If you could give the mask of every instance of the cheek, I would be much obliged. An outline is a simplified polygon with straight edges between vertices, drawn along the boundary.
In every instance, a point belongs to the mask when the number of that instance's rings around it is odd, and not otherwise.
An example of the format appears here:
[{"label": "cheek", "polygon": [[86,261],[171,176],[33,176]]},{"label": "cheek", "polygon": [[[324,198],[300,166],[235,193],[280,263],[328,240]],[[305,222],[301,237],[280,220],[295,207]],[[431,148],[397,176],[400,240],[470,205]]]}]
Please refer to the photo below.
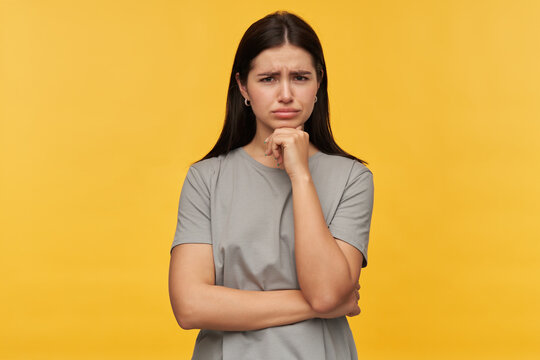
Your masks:
[{"label": "cheek", "polygon": [[251,97],[252,97],[254,101],[261,102],[261,103],[264,102],[270,97],[270,93],[268,89],[256,88],[254,88],[251,92]]},{"label": "cheek", "polygon": [[252,105],[254,109],[259,109],[263,110],[272,104],[273,98],[270,92],[268,91],[262,91],[257,89],[257,90],[254,89],[251,93]]},{"label": "cheek", "polygon": [[302,90],[300,97],[301,95],[302,102],[306,103],[304,104],[309,104],[314,102],[314,99],[317,93],[317,89],[316,87],[314,88],[307,88]]}]

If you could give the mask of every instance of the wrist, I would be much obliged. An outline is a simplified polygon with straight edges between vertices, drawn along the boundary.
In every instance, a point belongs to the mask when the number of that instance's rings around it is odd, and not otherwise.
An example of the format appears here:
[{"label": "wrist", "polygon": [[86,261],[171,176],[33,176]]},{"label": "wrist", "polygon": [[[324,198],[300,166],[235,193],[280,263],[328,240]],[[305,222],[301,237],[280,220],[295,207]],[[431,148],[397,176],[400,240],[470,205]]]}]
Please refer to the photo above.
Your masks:
[{"label": "wrist", "polygon": [[290,179],[292,184],[295,185],[302,185],[309,184],[313,182],[310,171],[304,171],[296,174],[290,175]]}]

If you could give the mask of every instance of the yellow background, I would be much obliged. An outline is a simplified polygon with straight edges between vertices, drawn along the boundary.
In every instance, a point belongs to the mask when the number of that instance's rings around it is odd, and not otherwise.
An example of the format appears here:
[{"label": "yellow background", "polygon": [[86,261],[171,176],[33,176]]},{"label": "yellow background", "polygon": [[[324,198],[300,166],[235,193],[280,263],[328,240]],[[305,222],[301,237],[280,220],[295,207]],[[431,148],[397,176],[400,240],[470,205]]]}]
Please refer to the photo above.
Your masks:
[{"label": "yellow background", "polygon": [[227,87],[234,54],[241,36],[251,23],[280,8],[305,17],[321,38],[327,62],[332,126],[337,141],[343,148],[368,162],[376,184],[368,267],[362,270],[361,315],[350,319],[360,359],[540,359],[540,226],[540,1],[317,1],[274,1],[264,4],[254,1],[56,1],[0,0],[0,183],[1,359],[189,359],[197,331],[183,331],[176,323],[169,304],[167,285],[169,250],[175,230],[179,194],[189,164],[205,155],[216,142],[223,123]]}]

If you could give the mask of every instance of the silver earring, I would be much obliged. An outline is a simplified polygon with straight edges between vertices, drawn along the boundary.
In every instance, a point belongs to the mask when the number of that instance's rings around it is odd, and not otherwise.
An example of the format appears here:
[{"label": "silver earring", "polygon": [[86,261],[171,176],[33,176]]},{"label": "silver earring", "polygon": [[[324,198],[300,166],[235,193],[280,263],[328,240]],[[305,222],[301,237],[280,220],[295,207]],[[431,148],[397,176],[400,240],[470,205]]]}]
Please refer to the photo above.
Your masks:
[{"label": "silver earring", "polygon": [[317,102],[317,96],[315,96],[315,101],[313,102]]},{"label": "silver earring", "polygon": [[251,106],[250,105],[250,102],[246,97],[244,102],[247,107]]}]

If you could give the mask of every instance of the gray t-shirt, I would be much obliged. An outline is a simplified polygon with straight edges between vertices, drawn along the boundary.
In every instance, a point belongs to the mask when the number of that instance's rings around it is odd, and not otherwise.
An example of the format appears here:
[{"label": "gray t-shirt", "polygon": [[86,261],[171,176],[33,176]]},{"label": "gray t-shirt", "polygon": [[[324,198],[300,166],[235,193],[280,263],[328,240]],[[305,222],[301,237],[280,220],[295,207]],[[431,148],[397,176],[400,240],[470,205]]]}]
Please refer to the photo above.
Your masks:
[{"label": "gray t-shirt", "polygon": [[[237,289],[266,291],[270,290],[299,289],[294,256],[294,224],[291,182],[285,170],[265,166],[251,156],[240,146],[226,154],[200,161],[189,168],[180,195],[177,226],[172,247],[185,243],[201,243],[212,244],[215,267],[215,284]],[[356,346],[347,320],[345,316],[332,319],[315,318],[291,324],[250,331],[217,331],[202,329],[198,334],[192,359],[209,360],[263,360],[268,359],[293,360],[346,360],[357,359]],[[372,172],[360,162],[338,155],[329,155],[319,151],[309,158],[309,167],[326,222],[333,236],[354,246],[361,251],[364,257],[363,267],[367,266],[367,251],[372,213],[374,188]]]}]

